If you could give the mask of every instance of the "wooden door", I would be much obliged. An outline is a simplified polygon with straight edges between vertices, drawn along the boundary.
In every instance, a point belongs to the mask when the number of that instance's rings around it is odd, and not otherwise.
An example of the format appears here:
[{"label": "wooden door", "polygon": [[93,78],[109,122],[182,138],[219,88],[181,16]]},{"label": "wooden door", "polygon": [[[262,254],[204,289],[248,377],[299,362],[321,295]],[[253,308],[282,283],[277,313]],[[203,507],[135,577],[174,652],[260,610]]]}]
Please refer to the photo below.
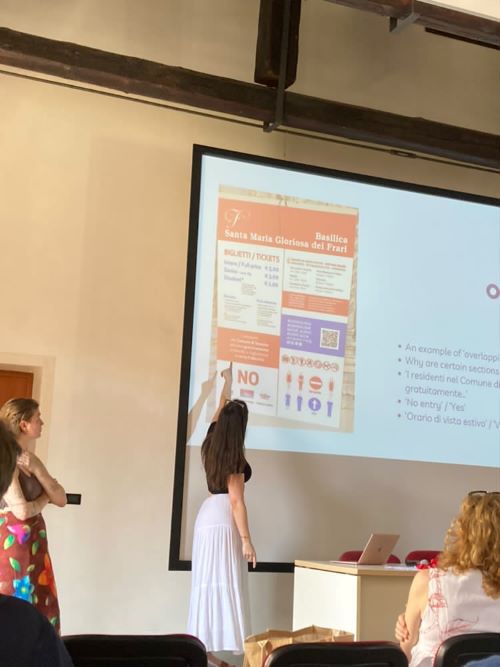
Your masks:
[{"label": "wooden door", "polygon": [[9,370],[0,370],[0,407],[8,400],[12,398],[32,398],[33,378],[33,373]]}]

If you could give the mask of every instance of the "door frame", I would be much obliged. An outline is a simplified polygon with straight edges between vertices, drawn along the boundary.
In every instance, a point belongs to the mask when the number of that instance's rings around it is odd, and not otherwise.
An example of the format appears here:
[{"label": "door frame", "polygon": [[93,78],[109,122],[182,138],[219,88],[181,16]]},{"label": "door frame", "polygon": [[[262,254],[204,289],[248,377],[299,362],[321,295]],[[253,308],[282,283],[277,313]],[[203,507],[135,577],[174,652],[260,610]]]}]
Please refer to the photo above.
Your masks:
[{"label": "door frame", "polygon": [[39,402],[44,422],[44,427],[42,435],[38,440],[36,448],[37,454],[44,462],[47,462],[50,437],[51,414],[54,386],[55,362],[55,357],[18,353],[10,353],[0,352],[0,370],[9,370],[14,371],[29,372],[33,374],[33,384],[32,395],[35,400]]}]

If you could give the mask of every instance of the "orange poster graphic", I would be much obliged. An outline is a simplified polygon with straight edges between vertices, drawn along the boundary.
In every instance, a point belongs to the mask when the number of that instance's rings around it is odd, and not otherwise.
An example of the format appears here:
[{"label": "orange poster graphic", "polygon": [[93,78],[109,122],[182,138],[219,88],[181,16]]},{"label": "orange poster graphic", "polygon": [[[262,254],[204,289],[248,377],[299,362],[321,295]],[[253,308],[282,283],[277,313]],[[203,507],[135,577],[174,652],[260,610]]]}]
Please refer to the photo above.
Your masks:
[{"label": "orange poster graphic", "polygon": [[348,207],[226,187],[221,187],[219,193],[217,228],[217,257],[213,330],[215,363],[234,362],[233,396],[246,399],[253,415],[269,424],[293,425],[301,421],[305,427],[349,431],[353,429],[354,399],[356,254],[358,211]]}]

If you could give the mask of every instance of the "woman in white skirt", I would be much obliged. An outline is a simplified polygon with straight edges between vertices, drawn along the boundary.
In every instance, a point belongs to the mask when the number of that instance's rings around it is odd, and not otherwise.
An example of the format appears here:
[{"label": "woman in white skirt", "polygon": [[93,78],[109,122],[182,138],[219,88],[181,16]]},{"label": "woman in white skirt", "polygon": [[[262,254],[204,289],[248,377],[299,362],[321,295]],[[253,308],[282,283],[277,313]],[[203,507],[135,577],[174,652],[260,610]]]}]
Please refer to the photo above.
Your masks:
[{"label": "woman in white skirt", "polygon": [[244,485],[251,477],[251,469],[245,458],[244,441],[248,417],[248,409],[245,402],[231,399],[232,370],[231,366],[222,373],[224,384],[218,408],[202,445],[202,457],[210,495],[201,506],[195,523],[192,556],[192,585],[188,624],[188,633],[198,637],[205,645],[208,652],[225,651],[242,652],[244,639],[249,634],[248,573],[247,561],[256,564],[256,553],[251,541],[246,506],[244,500]]}]

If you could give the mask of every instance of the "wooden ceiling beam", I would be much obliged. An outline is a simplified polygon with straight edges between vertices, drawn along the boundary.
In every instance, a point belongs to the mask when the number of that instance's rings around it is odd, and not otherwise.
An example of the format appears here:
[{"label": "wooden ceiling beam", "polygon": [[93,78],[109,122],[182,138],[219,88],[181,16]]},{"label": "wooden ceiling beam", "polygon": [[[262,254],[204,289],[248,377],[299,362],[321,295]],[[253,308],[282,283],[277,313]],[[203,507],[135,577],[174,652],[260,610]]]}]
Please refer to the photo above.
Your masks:
[{"label": "wooden ceiling beam", "polygon": [[475,43],[490,45],[500,47],[500,22],[495,20],[437,5],[430,2],[424,2],[420,0],[382,0],[327,0],[330,2],[352,8],[366,11],[390,18],[401,20],[413,13],[416,15],[415,23],[439,32],[454,36],[463,37]]},{"label": "wooden ceiling beam", "polygon": [[[0,28],[0,64],[131,94],[269,123],[273,121],[275,102],[275,91],[264,86],[206,74],[132,57],[120,55],[82,46]],[[495,135],[418,118],[415,118],[287,92],[283,125],[297,130],[310,131],[434,156],[500,170],[500,138]]]}]

